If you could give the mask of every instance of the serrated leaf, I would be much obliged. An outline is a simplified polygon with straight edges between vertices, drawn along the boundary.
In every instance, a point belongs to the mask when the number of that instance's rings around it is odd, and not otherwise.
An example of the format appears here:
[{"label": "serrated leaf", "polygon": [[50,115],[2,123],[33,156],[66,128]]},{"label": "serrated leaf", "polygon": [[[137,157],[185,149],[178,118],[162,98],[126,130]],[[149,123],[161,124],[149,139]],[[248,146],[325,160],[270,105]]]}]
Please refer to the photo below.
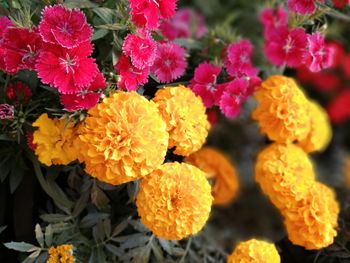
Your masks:
[{"label": "serrated leaf", "polygon": [[45,243],[47,247],[50,247],[52,244],[53,232],[51,224],[50,224],[46,227],[45,232]]},{"label": "serrated leaf", "polygon": [[35,229],[35,233],[36,239],[38,242],[40,246],[40,247],[44,247],[44,238],[42,230],[40,225],[38,224],[36,224]]},{"label": "serrated leaf", "polygon": [[40,248],[28,243],[22,242],[7,242],[9,243],[4,243],[4,244],[7,248],[22,252],[31,252],[36,250]]}]

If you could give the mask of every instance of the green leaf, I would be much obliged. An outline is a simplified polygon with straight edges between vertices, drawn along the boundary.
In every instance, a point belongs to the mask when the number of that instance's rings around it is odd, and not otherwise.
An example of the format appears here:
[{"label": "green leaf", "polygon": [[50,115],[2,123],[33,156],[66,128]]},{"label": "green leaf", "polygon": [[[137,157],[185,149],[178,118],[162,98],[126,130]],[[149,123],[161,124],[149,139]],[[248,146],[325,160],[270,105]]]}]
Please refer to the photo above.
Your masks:
[{"label": "green leaf", "polygon": [[38,224],[36,224],[35,229],[36,240],[37,240],[39,244],[43,249],[44,245],[44,236],[40,225]]},{"label": "green leaf", "polygon": [[39,217],[44,221],[50,223],[64,222],[67,221],[71,220],[72,218],[73,217],[61,214],[43,214]]},{"label": "green leaf", "polygon": [[85,193],[84,191],[76,203],[73,210],[72,215],[73,217],[77,217],[86,207],[88,202],[89,196],[89,192],[86,191]]},{"label": "green leaf", "polygon": [[46,227],[45,232],[45,243],[47,247],[50,247],[52,244],[52,240],[53,234],[52,225],[50,224]]},{"label": "green leaf", "polygon": [[150,247],[146,246],[136,253],[135,252],[135,257],[133,258],[132,263],[148,263],[150,258],[151,251]]},{"label": "green leaf", "polygon": [[107,244],[106,243],[105,248],[114,255],[118,257],[121,257],[125,252],[123,250],[116,246],[112,244]]},{"label": "green leaf", "polygon": [[167,240],[162,239],[158,239],[159,242],[161,246],[167,253],[167,254],[172,255],[173,255],[173,247],[171,242]]},{"label": "green leaf", "polygon": [[134,220],[130,220],[129,222],[131,226],[132,224],[133,228],[139,232],[144,233],[148,233],[151,231],[145,227],[140,221]]},{"label": "green leaf", "polygon": [[108,24],[112,24],[115,16],[116,14],[115,10],[103,7],[99,8],[94,8],[93,11],[94,12],[102,19],[104,23]]},{"label": "green leaf", "polygon": [[131,249],[137,247],[141,247],[148,243],[149,241],[149,236],[147,236],[143,234],[133,234],[129,235],[127,240],[121,244],[121,248],[124,249]]},{"label": "green leaf", "polygon": [[43,252],[43,254],[42,252],[38,258],[36,258],[35,263],[45,263],[47,260],[48,256],[47,252]]},{"label": "green leaf", "polygon": [[103,221],[103,225],[105,233],[105,236],[109,238],[111,235],[111,223],[110,219],[107,219]]},{"label": "green leaf", "polygon": [[98,5],[88,0],[66,0],[64,3],[64,5],[70,8],[94,8],[98,7]]},{"label": "green leaf", "polygon": [[103,219],[105,219],[109,218],[110,215],[105,213],[89,213],[81,220],[80,225],[81,228],[90,228],[96,224],[97,224],[97,222]]},{"label": "green leaf", "polygon": [[99,29],[95,31],[92,37],[92,39],[93,41],[102,38],[108,34],[110,32],[106,29]]},{"label": "green leaf", "polygon": [[156,239],[153,239],[151,245],[153,254],[154,254],[158,262],[164,262],[164,258],[163,253],[161,249],[158,244]]},{"label": "green leaf", "polygon": [[21,153],[18,153],[16,157],[13,160],[11,166],[10,181],[9,179],[10,187],[10,192],[13,194],[20,184],[23,178],[25,171],[26,167],[22,158]]},{"label": "green leaf", "polygon": [[107,207],[109,203],[109,200],[105,193],[95,184],[94,183],[91,189],[91,202],[97,206],[98,208],[102,209]]},{"label": "green leaf", "polygon": [[112,236],[114,237],[118,235],[127,228],[129,219],[125,219],[127,220],[124,220],[115,227],[113,231]]},{"label": "green leaf", "polygon": [[22,252],[31,252],[36,250],[40,248],[28,243],[22,242],[7,242],[9,243],[4,243],[4,244],[7,248]]},{"label": "green leaf", "polygon": [[6,226],[1,226],[0,229],[0,234],[8,227]]},{"label": "green leaf", "polygon": [[33,253],[28,256],[28,258],[35,259],[40,255],[41,249],[39,249],[33,252]]},{"label": "green leaf", "polygon": [[128,28],[125,25],[117,23],[112,23],[114,24],[97,25],[95,27],[100,29],[113,30],[124,30]]}]

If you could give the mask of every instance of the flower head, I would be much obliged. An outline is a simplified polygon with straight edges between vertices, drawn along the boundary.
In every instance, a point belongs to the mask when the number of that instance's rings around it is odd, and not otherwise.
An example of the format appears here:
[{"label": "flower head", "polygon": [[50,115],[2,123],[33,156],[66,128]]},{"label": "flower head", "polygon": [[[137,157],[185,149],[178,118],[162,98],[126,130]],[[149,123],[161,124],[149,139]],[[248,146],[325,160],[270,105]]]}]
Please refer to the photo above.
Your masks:
[{"label": "flower head", "polygon": [[221,71],[221,67],[210,64],[210,63],[206,62],[199,64],[194,73],[194,77],[191,81],[190,86],[194,93],[202,98],[203,102],[208,109],[213,106],[216,99],[217,93],[217,78]]},{"label": "flower head", "polygon": [[65,94],[77,93],[81,91],[92,83],[98,73],[98,69],[94,59],[89,57],[91,55],[93,48],[92,44],[88,42],[85,42],[80,45],[70,49],[65,48],[58,45],[50,44],[45,44],[40,55],[36,66],[36,70],[43,83],[52,85],[53,87],[57,88],[60,93]]},{"label": "flower head", "polygon": [[76,137],[76,132],[74,126],[74,124],[63,119],[50,119],[46,113],[40,116],[32,125],[38,128],[33,135],[33,143],[37,145],[34,153],[39,157],[40,162],[48,166],[55,165],[66,165],[73,161],[77,159],[77,149],[73,146],[73,142]]},{"label": "flower head", "polygon": [[311,14],[315,12],[316,8],[316,2],[324,3],[326,1],[324,0],[289,0],[287,1],[288,7],[289,9],[294,12],[301,15]]},{"label": "flower head", "polygon": [[315,183],[309,190],[307,194],[297,202],[296,202],[294,206],[288,210],[284,211],[285,223],[287,230],[289,239],[293,244],[301,246],[307,249],[318,250],[329,246],[334,242],[334,238],[337,234],[336,228],[338,224],[337,225],[339,210],[339,205],[336,200],[334,191],[321,183]]},{"label": "flower head", "polygon": [[308,153],[316,151],[321,151],[325,149],[331,141],[332,137],[332,130],[328,115],[321,105],[316,102],[310,102],[310,108],[311,128],[307,137],[297,144],[302,148]]},{"label": "flower head", "polygon": [[350,103],[349,105],[350,97],[350,90],[348,89],[344,89],[343,91],[338,94],[328,106],[327,109],[330,118],[333,123],[338,124],[339,124],[349,119],[350,115]]},{"label": "flower head", "polygon": [[6,88],[6,94],[9,99],[16,104],[29,102],[32,96],[32,94],[31,90],[27,85],[20,81],[16,81],[14,82],[9,84]]},{"label": "flower head", "polygon": [[205,177],[205,173],[197,168],[191,165],[183,163],[166,163],[143,180],[141,184],[136,203],[141,222],[146,226],[158,237],[170,240],[180,240],[198,232],[202,229],[208,219],[212,203],[211,188]]},{"label": "flower head", "polygon": [[27,144],[29,148],[33,151],[35,151],[37,147],[38,146],[34,143],[33,142],[34,138],[33,136],[33,132],[27,132],[26,135]]},{"label": "flower head", "polygon": [[329,68],[332,64],[333,54],[333,49],[330,48],[326,45],[324,36],[323,36],[318,32],[308,36],[308,47],[307,51],[304,55],[304,63],[309,67],[310,71],[314,72],[318,72],[325,68]]},{"label": "flower head", "polygon": [[266,134],[271,140],[279,142],[292,142],[296,140],[303,140],[308,134],[310,130],[309,104],[303,92],[299,88],[293,79],[277,75],[269,78],[260,85],[257,89],[255,95],[258,105],[253,113],[252,117],[259,123],[262,133]]},{"label": "flower head", "polygon": [[225,66],[229,74],[233,77],[238,77],[238,78],[247,76],[250,77],[256,76],[258,72],[257,68],[253,67],[251,60],[253,50],[253,46],[249,40],[245,39],[238,42],[230,44],[227,49],[227,57],[225,60]]},{"label": "flower head", "polygon": [[161,83],[168,83],[179,78],[184,75],[187,66],[187,62],[185,56],[185,49],[180,46],[174,42],[170,42],[164,43],[158,45],[157,53],[156,58],[152,67],[150,71],[154,73]]},{"label": "flower head", "polygon": [[81,91],[77,93],[71,94],[61,94],[60,99],[62,104],[67,111],[87,110],[95,106],[98,102],[101,96],[101,92],[95,92],[108,86],[102,73],[99,72],[96,76],[94,81],[92,82],[90,86]]},{"label": "flower head", "polygon": [[81,11],[77,9],[70,10],[62,5],[57,5],[53,6],[45,7],[42,13],[42,17],[41,21],[39,25],[39,30],[43,40],[45,42],[53,44],[57,44],[66,48],[72,48],[77,46],[84,42],[89,41],[92,35],[92,28],[88,25],[85,14]]},{"label": "flower head", "polygon": [[281,261],[280,257],[276,248],[274,244],[265,241],[255,240],[257,239],[252,239],[247,241],[239,243],[231,255],[229,255],[227,259],[227,263],[234,263],[238,262],[243,263],[280,263]]},{"label": "flower head", "polygon": [[65,245],[60,245],[56,247],[52,246],[48,249],[49,257],[46,263],[73,263],[75,262],[75,258],[73,255],[73,246],[68,244],[63,244]]},{"label": "flower head", "polygon": [[13,25],[12,21],[9,18],[4,16],[0,16],[0,70],[1,70],[5,71],[6,69],[4,58],[5,54],[5,50],[6,50],[3,46],[4,38],[4,34],[8,27],[14,26]]},{"label": "flower head", "polygon": [[146,30],[142,29],[138,29],[136,33],[130,34],[125,38],[123,45],[123,51],[126,56],[130,56],[133,66],[139,69],[143,69],[152,66],[156,57],[157,43],[153,39],[150,33]]},{"label": "flower head", "polygon": [[185,160],[185,162],[197,167],[201,170],[205,172],[208,179],[212,179],[214,182],[212,188],[212,193],[214,200],[213,204],[225,205],[233,201],[237,196],[239,188],[239,183],[236,170],[227,157],[217,150],[213,148],[209,147],[203,147],[203,148],[187,157]]},{"label": "flower head", "polygon": [[118,82],[118,87],[124,90],[132,91],[137,89],[140,85],[147,83],[149,70],[148,68],[140,69],[135,68],[131,63],[128,57],[122,54],[119,59],[116,65],[115,66],[116,71],[120,74],[120,78]]},{"label": "flower head", "polygon": [[117,92],[104,99],[102,103],[98,104],[93,108],[88,111],[88,115],[79,129],[79,137],[77,144],[80,149],[81,155],[78,160],[85,162],[86,168],[86,172],[99,180],[110,184],[117,185],[136,180],[150,173],[163,163],[166,153],[168,144],[169,136],[166,130],[166,125],[160,115],[155,104],[135,92]]},{"label": "flower head", "polygon": [[14,106],[4,103],[2,104],[0,104],[0,120],[4,120],[9,119],[9,120],[14,118]]},{"label": "flower head", "polygon": [[200,98],[195,95],[190,89],[183,86],[178,86],[176,87],[166,87],[158,90],[153,100],[157,105],[160,112],[167,125],[167,130],[169,133],[169,148],[175,147],[174,153],[180,155],[187,156],[201,148],[207,137],[210,126],[205,113],[205,108]]},{"label": "flower head", "polygon": [[153,30],[158,28],[160,19],[168,19],[172,17],[175,13],[176,5],[177,0],[129,0],[130,2],[132,21],[135,25],[139,27],[144,27]]},{"label": "flower head", "polygon": [[300,148],[292,144],[280,144],[274,143],[269,146],[259,153],[256,164],[255,171],[255,177],[264,193],[268,196],[274,205],[282,211],[287,210],[294,205],[295,201],[300,199],[308,193],[310,187],[314,184],[315,175],[312,163],[305,152]]},{"label": "flower head", "polygon": [[276,10],[272,8],[268,8],[264,9],[260,15],[260,21],[262,24],[264,28],[264,35],[265,39],[269,39],[273,38],[278,31],[277,29],[286,28],[288,27],[288,14],[287,10],[284,9],[282,5],[280,5]]},{"label": "flower head", "polygon": [[192,9],[188,8],[182,8],[177,11],[173,17],[169,20],[163,20],[160,25],[160,30],[163,35],[170,41],[174,40],[178,38],[189,38],[193,37],[198,39],[202,38],[207,31],[205,24],[204,17],[199,13]]},{"label": "flower head", "polygon": [[40,51],[41,46],[42,42],[41,38],[36,29],[31,30],[24,28],[9,27],[4,33],[2,46],[4,49],[4,55],[5,69],[8,73],[13,74],[17,73],[20,70],[25,69],[34,70]]}]

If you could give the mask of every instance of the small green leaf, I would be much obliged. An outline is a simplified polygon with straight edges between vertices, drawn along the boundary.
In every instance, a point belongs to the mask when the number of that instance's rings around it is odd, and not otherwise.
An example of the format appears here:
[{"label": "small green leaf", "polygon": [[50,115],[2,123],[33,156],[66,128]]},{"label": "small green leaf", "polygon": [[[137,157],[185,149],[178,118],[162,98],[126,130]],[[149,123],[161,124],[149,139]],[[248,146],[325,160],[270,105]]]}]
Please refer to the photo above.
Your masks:
[{"label": "small green leaf", "polygon": [[124,251],[118,247],[112,244],[107,244],[106,243],[105,248],[114,255],[118,257],[121,257],[124,253]]},{"label": "small green leaf", "polygon": [[125,220],[124,220],[114,228],[112,235],[114,237],[118,235],[127,228],[128,224],[128,219],[127,219]]},{"label": "small green leaf", "polygon": [[46,227],[45,232],[45,243],[47,247],[50,247],[52,244],[53,231],[52,228],[51,224],[50,224]]},{"label": "small green leaf", "polygon": [[173,255],[173,247],[171,242],[167,240],[162,239],[158,239],[159,242],[161,246],[169,255]]},{"label": "small green leaf", "polygon": [[64,3],[64,5],[70,8],[93,8],[98,7],[98,5],[88,0],[66,0]]},{"label": "small green leaf", "polygon": [[102,38],[108,34],[110,32],[106,29],[99,29],[95,31],[92,37],[93,42],[94,41]]},{"label": "small green leaf", "polygon": [[35,229],[36,240],[37,240],[39,244],[43,249],[44,245],[44,238],[42,230],[39,224],[36,224]]},{"label": "small green leaf", "polygon": [[73,217],[61,214],[43,214],[39,217],[44,221],[50,223],[64,222],[67,221],[71,220],[72,218]]},{"label": "small green leaf", "polygon": [[99,8],[94,8],[93,11],[94,12],[102,19],[104,23],[108,24],[112,24],[115,16],[116,16],[116,11],[112,9],[101,7]]},{"label": "small green leaf", "polygon": [[33,252],[33,253],[28,256],[28,258],[35,259],[40,255],[41,249],[39,249]]},{"label": "small green leaf", "polygon": [[40,248],[28,243],[22,242],[7,242],[9,243],[4,243],[4,244],[7,248],[22,252],[31,252],[36,250]]},{"label": "small green leaf", "polygon": [[151,245],[153,254],[154,254],[158,262],[164,262],[164,258],[163,253],[161,249],[158,244],[157,240],[155,239],[153,239]]}]

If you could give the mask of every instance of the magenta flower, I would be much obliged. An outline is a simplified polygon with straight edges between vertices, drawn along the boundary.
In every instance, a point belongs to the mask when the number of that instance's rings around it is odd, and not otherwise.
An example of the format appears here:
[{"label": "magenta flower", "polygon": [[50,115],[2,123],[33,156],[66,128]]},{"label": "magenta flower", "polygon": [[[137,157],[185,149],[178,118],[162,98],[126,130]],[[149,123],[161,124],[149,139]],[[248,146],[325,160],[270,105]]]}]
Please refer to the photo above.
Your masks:
[{"label": "magenta flower", "polygon": [[118,82],[118,87],[122,89],[130,91],[135,90],[141,85],[145,84],[148,80],[149,68],[139,69],[135,68],[131,63],[128,57],[122,54],[119,59],[115,67],[116,70],[120,76],[120,80]]},{"label": "magenta flower", "polygon": [[5,64],[4,58],[5,54],[5,50],[6,50],[3,46],[4,38],[4,34],[7,28],[11,26],[13,26],[13,24],[9,18],[4,16],[1,16],[0,19],[0,70],[4,70],[3,71],[6,69]]},{"label": "magenta flower", "polygon": [[277,29],[283,28],[287,29],[288,25],[288,14],[286,10],[284,9],[282,5],[275,10],[271,8],[267,8],[263,10],[260,16],[260,21],[262,24],[264,28],[264,36],[266,40],[273,38],[278,31]]},{"label": "magenta flower", "polygon": [[83,90],[90,85],[95,78],[98,72],[98,69],[94,59],[89,57],[91,55],[93,48],[92,44],[88,42],[85,42],[74,48],[69,49],[53,44],[45,44],[43,47],[36,66],[36,70],[39,77],[44,84],[48,84],[58,89],[59,92],[63,94],[68,94],[77,93]]},{"label": "magenta flower", "polygon": [[135,25],[139,27],[144,27],[151,30],[154,30],[158,28],[160,19],[169,19],[174,15],[176,7],[176,0],[129,0],[130,4],[132,20]]},{"label": "magenta flower", "polygon": [[189,38],[193,37],[198,39],[202,38],[207,31],[204,20],[203,16],[194,10],[189,8],[183,8],[175,13],[172,19],[168,20],[163,20],[160,26],[161,33],[169,40],[171,41],[177,38]]},{"label": "magenta flower", "polygon": [[324,3],[326,1],[324,0],[289,0],[287,1],[288,7],[289,9],[294,12],[301,15],[311,14],[315,12],[316,8],[316,2]]},{"label": "magenta flower", "polygon": [[45,7],[43,11],[41,21],[39,25],[39,30],[44,42],[53,44],[57,44],[67,48],[71,48],[75,47],[84,42],[89,41],[92,34],[92,28],[88,24],[84,13],[77,9],[70,10],[65,7],[61,5],[54,5],[56,6]]},{"label": "magenta flower", "polygon": [[103,75],[101,72],[99,72],[90,86],[79,92],[74,94],[61,94],[60,99],[62,104],[67,111],[86,110],[91,108],[95,106],[98,102],[101,96],[101,92],[95,92],[105,88],[107,84]]},{"label": "magenta flower", "polygon": [[158,45],[157,55],[151,70],[155,75],[161,83],[168,83],[183,76],[185,72],[187,66],[187,62],[185,58],[185,49],[173,42],[169,42],[167,43],[163,43]]},{"label": "magenta flower", "polygon": [[137,33],[129,34],[125,39],[123,45],[123,51],[125,55],[130,56],[132,64],[137,68],[141,69],[152,66],[156,56],[157,47],[157,43],[154,41],[149,32],[143,29],[138,29]]},{"label": "magenta flower", "polygon": [[13,119],[14,117],[14,106],[4,103],[2,104],[0,104],[0,120],[6,120]]},{"label": "magenta flower", "polygon": [[36,62],[37,61],[42,43],[41,38],[36,29],[30,30],[26,28],[22,28],[8,27],[4,34],[2,46],[3,50],[5,69],[8,73],[13,74],[17,73],[20,70],[25,69],[34,70]]},{"label": "magenta flower", "polygon": [[194,92],[197,95],[201,97],[203,102],[207,108],[213,107],[215,100],[216,95],[217,97],[217,78],[221,71],[221,67],[212,65],[212,64],[206,62],[198,65],[194,73],[194,77],[191,81],[190,87]]},{"label": "magenta flower", "polygon": [[238,42],[230,44],[227,49],[227,56],[225,60],[225,65],[226,69],[230,76],[237,78],[246,76],[250,77],[252,76],[256,76],[259,70],[252,65],[251,57],[253,52],[253,46],[249,40],[244,39]]},{"label": "magenta flower", "polygon": [[300,66],[303,62],[304,54],[306,49],[307,41],[307,35],[303,28],[295,28],[290,31],[286,28],[275,29],[278,31],[274,37],[270,39],[265,41],[265,46],[264,48],[265,54],[269,61],[274,65],[279,66],[286,65],[290,67],[296,67]]},{"label": "magenta flower", "polygon": [[305,56],[304,56],[306,67],[307,65],[311,72],[318,72],[322,70],[331,66],[333,61],[332,62],[334,52],[333,51],[325,42],[325,37],[318,32],[311,35],[308,35],[308,48],[306,53],[305,51]]}]

